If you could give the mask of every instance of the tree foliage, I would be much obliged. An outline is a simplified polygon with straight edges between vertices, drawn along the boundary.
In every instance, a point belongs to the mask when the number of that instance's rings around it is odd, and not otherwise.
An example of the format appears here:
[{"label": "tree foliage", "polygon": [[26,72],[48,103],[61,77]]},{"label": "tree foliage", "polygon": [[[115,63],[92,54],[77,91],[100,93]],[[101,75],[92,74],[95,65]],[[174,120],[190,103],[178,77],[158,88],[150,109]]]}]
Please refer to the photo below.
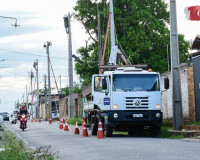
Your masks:
[{"label": "tree foliage", "polygon": [[[145,63],[155,71],[161,72],[165,72],[167,69],[167,44],[170,49],[170,42],[169,19],[169,13],[167,10],[167,4],[162,0],[119,0],[113,0],[114,6],[114,10],[116,33],[116,39],[118,43],[124,51],[128,57],[132,64],[138,64]],[[76,5],[74,9],[76,19],[82,23],[84,27],[90,38],[91,42],[88,46],[82,47],[77,51],[80,55],[79,60],[76,59],[76,66],[75,66],[77,74],[79,74],[81,79],[83,79],[83,84],[86,85],[91,82],[91,78],[92,74],[98,73],[98,48],[97,7],[97,5],[100,11],[101,22],[102,44],[104,44],[105,34],[106,33],[107,21],[109,14],[109,5],[106,0],[100,0],[100,2],[95,0],[78,0]],[[187,55],[189,46],[189,42],[185,41],[183,35],[179,35],[180,62],[184,62],[187,61]],[[105,65],[108,61],[110,49],[110,44],[107,45]]]}]

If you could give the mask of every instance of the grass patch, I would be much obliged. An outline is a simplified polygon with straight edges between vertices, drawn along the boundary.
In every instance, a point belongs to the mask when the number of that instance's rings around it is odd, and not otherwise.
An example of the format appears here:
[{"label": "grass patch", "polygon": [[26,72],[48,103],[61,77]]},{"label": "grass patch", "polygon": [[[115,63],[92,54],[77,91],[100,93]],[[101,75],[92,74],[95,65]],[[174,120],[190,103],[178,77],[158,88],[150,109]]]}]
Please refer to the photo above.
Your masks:
[{"label": "grass patch", "polygon": [[163,123],[163,125],[161,126],[166,127],[172,127],[170,123],[170,120],[164,120]]},{"label": "grass patch", "polygon": [[173,136],[171,134],[169,131],[169,129],[173,129],[169,127],[163,127],[162,125],[159,136],[157,137],[162,138],[175,139],[183,139],[184,138],[183,134],[181,134]]},{"label": "grass patch", "polygon": [[3,160],[41,160],[53,160],[58,158],[55,153],[51,153],[49,150],[50,146],[46,146],[42,147],[39,148],[34,151],[25,147],[22,141],[22,140],[17,139],[14,133],[7,131],[5,132],[3,132],[2,137],[0,141],[1,147],[5,149],[4,151],[0,152],[0,159]]},{"label": "grass patch", "polygon": [[115,131],[114,129],[113,133],[115,134],[128,135],[128,132],[123,132]]},{"label": "grass patch", "polygon": [[83,121],[80,117],[76,116],[72,117],[74,118],[69,118],[68,120],[68,124],[75,125],[76,121],[78,121],[78,125],[81,126],[83,122]]},{"label": "grass patch", "polygon": [[186,122],[185,125],[200,125],[200,122]]}]

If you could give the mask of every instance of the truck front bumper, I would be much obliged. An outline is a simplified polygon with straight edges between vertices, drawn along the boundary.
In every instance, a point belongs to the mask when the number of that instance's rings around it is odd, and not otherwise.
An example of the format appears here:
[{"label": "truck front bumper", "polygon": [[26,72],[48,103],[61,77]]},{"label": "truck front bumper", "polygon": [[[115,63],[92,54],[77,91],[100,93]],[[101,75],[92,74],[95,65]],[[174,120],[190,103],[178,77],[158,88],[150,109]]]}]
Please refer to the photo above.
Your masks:
[{"label": "truck front bumper", "polygon": [[159,110],[138,110],[136,111],[110,111],[108,114],[109,119],[109,123],[112,125],[124,124],[131,125],[162,125],[162,112]]}]

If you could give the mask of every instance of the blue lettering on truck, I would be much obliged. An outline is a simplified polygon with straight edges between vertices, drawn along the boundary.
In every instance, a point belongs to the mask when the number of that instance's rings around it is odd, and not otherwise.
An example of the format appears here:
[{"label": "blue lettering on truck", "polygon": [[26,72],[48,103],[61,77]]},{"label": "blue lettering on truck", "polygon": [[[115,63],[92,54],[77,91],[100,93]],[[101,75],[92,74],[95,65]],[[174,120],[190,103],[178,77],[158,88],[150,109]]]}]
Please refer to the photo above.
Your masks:
[{"label": "blue lettering on truck", "polygon": [[110,98],[106,97],[108,98],[104,98],[104,105],[110,105]]}]

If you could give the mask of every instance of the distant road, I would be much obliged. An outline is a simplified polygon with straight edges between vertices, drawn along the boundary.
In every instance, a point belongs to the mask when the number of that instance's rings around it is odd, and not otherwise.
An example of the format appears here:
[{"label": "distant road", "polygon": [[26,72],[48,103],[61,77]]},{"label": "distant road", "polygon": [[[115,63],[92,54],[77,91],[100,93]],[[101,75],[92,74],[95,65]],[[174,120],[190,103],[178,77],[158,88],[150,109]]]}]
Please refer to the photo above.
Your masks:
[{"label": "distant road", "polygon": [[54,122],[51,126],[47,122],[35,123],[28,122],[28,129],[24,132],[19,129],[19,122],[15,125],[11,125],[7,122],[4,122],[4,125],[24,139],[26,145],[33,148],[47,145],[51,145],[54,152],[59,151],[59,155],[61,160],[200,160],[200,141],[175,140],[169,139],[150,138],[144,137],[132,137],[116,135],[113,137],[99,140],[95,137],[97,136],[83,137],[80,135],[74,135],[74,132],[71,130],[75,127],[71,126],[70,125],[71,131],[67,132],[59,129],[59,124]]}]

